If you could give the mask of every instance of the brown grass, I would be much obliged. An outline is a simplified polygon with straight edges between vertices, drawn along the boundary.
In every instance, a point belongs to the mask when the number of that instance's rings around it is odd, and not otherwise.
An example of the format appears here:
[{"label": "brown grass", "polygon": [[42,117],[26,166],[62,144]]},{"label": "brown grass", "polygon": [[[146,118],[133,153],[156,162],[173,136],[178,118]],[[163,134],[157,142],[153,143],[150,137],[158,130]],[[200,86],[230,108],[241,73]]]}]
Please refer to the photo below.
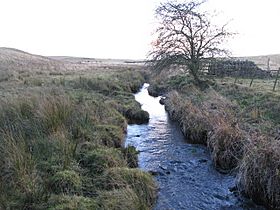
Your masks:
[{"label": "brown grass", "polygon": [[[280,157],[279,126],[280,121],[279,108],[279,91],[272,92],[273,80],[264,80],[256,79],[253,83],[252,88],[248,88],[251,80],[238,78],[236,84],[234,84],[234,78],[215,78],[215,81],[209,89],[201,91],[193,85],[187,76],[181,74],[172,77],[170,72],[166,72],[166,76],[156,75],[158,85],[163,85],[166,90],[174,90],[168,94],[165,102],[166,108],[171,118],[179,122],[184,133],[187,137],[189,142],[194,143],[198,142],[203,143],[207,142],[215,166],[222,172],[228,172],[235,168],[238,173],[238,187],[240,191],[260,204],[265,204],[268,209],[280,209]],[[207,134],[207,138],[201,141],[203,132]]]},{"label": "brown grass", "polygon": [[208,146],[210,149],[212,158],[216,168],[226,171],[230,170],[236,167],[243,155],[244,143],[246,142],[244,133],[240,129],[237,125],[230,125],[230,123],[226,122],[222,119],[218,124],[216,124],[213,130],[210,134],[208,140]]},{"label": "brown grass", "polygon": [[253,136],[250,141],[243,159],[239,167],[238,184],[239,190],[254,199],[256,202],[264,204],[269,208],[274,209],[280,209],[280,195],[279,191],[280,185],[280,142],[263,136]]},{"label": "brown grass", "polygon": [[171,118],[179,122],[182,131],[189,143],[208,145],[216,168],[225,172],[236,167],[243,154],[243,144],[245,143],[246,139],[244,134],[238,126],[238,122],[235,116],[236,105],[226,99],[212,89],[203,92],[199,91],[193,87],[188,87],[195,90],[186,96],[175,91],[168,93],[166,103],[165,101],[166,108]]},{"label": "brown grass", "polygon": [[190,143],[201,144],[207,144],[207,132],[211,129],[211,125],[209,123],[209,119],[207,113],[200,109],[189,100],[185,100],[175,91],[168,94],[165,104],[166,109],[171,117],[173,119],[179,122],[182,131],[186,138]]}]

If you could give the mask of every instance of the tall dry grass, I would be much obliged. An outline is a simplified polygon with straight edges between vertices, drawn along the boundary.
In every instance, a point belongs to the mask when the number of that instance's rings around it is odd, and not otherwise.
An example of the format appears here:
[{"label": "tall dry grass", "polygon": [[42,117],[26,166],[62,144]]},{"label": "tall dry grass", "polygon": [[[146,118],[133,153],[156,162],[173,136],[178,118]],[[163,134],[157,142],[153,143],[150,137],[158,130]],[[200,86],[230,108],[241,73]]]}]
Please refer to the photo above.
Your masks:
[{"label": "tall dry grass", "polygon": [[165,107],[172,119],[178,121],[180,125],[182,131],[186,138],[190,143],[203,144],[207,145],[207,132],[210,130],[211,126],[208,119],[207,113],[200,109],[191,102],[191,100],[185,99],[180,96],[178,92],[175,91],[168,94],[165,103]]},{"label": "tall dry grass", "polygon": [[270,209],[280,209],[280,171],[280,142],[263,136],[254,135],[250,140],[250,142],[247,146],[245,154],[239,166],[238,180],[238,184],[239,190],[247,195],[257,202],[257,203],[264,204]]},{"label": "tall dry grass", "polygon": [[[179,122],[181,127],[189,142],[195,143],[198,142],[203,143],[207,142],[215,166],[222,172],[228,172],[235,168],[238,174],[238,187],[239,191],[261,204],[265,204],[268,209],[280,209],[279,162],[279,124],[280,120],[279,113],[279,93],[273,93],[268,85],[269,81],[259,79],[253,88],[247,87],[250,81],[244,82],[246,80],[239,81],[239,84],[233,84],[234,78],[223,78],[221,82],[215,79],[217,82],[212,84],[210,88],[202,91],[195,87],[188,77],[177,72],[165,72],[165,76],[155,75],[157,87],[161,87],[160,90],[178,90],[169,92],[165,101],[166,108],[171,118]],[[203,130],[207,137],[202,139]],[[172,76],[173,73],[178,75]]]},{"label": "tall dry grass", "polygon": [[244,151],[244,147],[246,143],[246,137],[243,131],[239,128],[237,124],[233,125],[229,123],[224,121],[225,119],[221,118],[219,123],[216,123],[212,132],[210,132],[209,137],[207,142],[211,152],[211,156],[214,163],[217,168],[226,172],[237,167],[239,163],[243,156]]}]

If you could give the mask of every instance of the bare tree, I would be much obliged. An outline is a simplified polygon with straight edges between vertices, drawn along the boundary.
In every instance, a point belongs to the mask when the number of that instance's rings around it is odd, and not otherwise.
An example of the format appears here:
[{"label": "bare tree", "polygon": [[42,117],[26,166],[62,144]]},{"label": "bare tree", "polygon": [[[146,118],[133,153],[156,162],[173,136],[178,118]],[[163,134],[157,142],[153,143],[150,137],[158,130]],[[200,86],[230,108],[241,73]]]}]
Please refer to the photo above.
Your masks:
[{"label": "bare tree", "polygon": [[162,3],[156,10],[156,16],[159,21],[159,26],[156,31],[157,38],[153,45],[153,49],[150,55],[152,62],[154,68],[161,70],[172,65],[180,65],[193,76],[196,83],[200,84],[200,72],[202,68],[203,61],[225,53],[225,50],[220,48],[221,43],[232,33],[227,32],[224,25],[220,27],[211,24],[209,16],[206,12],[200,12],[200,6],[206,1],[190,1],[183,3],[173,2]]}]

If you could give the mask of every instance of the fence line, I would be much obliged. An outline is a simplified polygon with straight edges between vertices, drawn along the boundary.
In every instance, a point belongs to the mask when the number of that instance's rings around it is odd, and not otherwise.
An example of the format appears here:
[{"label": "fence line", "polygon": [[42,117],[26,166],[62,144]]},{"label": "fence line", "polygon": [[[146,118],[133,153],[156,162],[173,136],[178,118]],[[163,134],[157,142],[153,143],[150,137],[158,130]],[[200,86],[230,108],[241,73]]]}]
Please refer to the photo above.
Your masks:
[{"label": "fence line", "polygon": [[273,91],[275,91],[276,85],[277,83],[280,70],[280,67],[277,72],[276,77],[274,84]]},{"label": "fence line", "polygon": [[267,70],[264,70],[260,68],[256,65],[252,65],[252,63],[250,62],[244,62],[240,61],[236,62],[232,61],[234,62],[223,63],[226,65],[214,66],[214,69],[211,69],[211,65],[204,65],[203,71],[201,71],[205,74],[219,77],[229,76],[230,77],[234,77],[234,85],[238,80],[238,78],[246,78],[250,79],[249,87],[250,86],[251,88],[253,84],[255,79],[263,79],[267,78],[274,79],[275,76],[274,84],[272,90],[276,92],[276,87],[279,82],[280,72],[280,68],[277,70],[273,69],[272,70],[268,60],[267,66]]}]

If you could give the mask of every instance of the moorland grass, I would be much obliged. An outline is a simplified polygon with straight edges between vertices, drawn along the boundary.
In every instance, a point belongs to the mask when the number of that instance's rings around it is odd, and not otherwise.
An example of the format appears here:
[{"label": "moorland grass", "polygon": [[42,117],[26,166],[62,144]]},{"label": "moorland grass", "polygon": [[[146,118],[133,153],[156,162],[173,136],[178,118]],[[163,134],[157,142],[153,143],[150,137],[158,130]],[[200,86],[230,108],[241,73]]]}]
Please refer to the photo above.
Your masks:
[{"label": "moorland grass", "polygon": [[279,128],[280,120],[279,93],[271,91],[267,85],[270,84],[267,80],[256,80],[251,89],[242,80],[233,85],[234,79],[223,78],[221,82],[218,78],[210,82],[211,87],[202,91],[195,87],[192,82],[192,79],[188,76],[173,75],[154,79],[156,87],[150,89],[160,91],[165,90],[166,97],[164,103],[168,112],[172,119],[178,121],[184,134],[188,142],[207,144],[210,150],[213,161],[217,169],[223,172],[227,172],[235,169],[238,175],[237,184],[239,192],[243,193],[259,203],[263,204],[269,208],[275,209],[279,209],[280,201],[279,160]]},{"label": "moorland grass", "polygon": [[[139,119],[138,113],[145,114],[145,123],[148,117],[145,112],[141,112],[141,106],[134,100],[133,93],[137,91],[143,82],[143,76],[138,72],[124,70],[93,73],[85,77],[74,75],[65,76],[60,74],[48,75],[41,75],[43,83],[39,86],[23,81],[31,78],[24,78],[18,82],[18,86],[9,83],[4,97],[0,102],[0,209],[146,209],[150,209],[155,200],[153,196],[156,188],[152,176],[135,168],[132,173],[140,175],[129,176],[128,187],[120,189],[108,189],[103,182],[108,170],[119,166],[121,170],[117,173],[125,173],[128,168],[137,166],[137,151],[133,148],[123,148],[123,142],[127,123],[135,119],[139,123],[143,123]],[[124,177],[116,175],[115,183],[124,183]],[[127,110],[131,110],[132,114],[126,117]],[[134,187],[140,184],[147,187]],[[22,85],[27,89],[22,89]],[[113,185],[113,180],[109,181]]]}]

